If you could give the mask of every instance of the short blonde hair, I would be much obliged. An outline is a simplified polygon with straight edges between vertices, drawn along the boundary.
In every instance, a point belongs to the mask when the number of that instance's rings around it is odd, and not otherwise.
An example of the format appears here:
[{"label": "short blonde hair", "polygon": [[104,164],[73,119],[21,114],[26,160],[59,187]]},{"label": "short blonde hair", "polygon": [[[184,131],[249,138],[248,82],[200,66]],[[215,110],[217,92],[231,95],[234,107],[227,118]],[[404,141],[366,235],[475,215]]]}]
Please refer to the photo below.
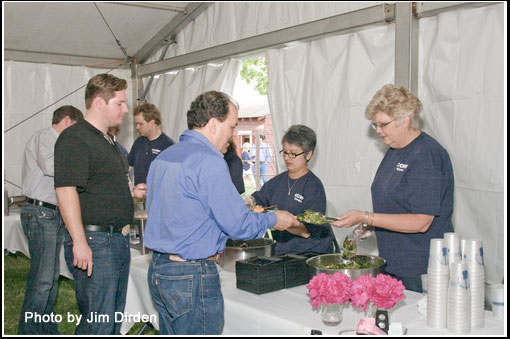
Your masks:
[{"label": "short blonde hair", "polygon": [[381,112],[394,119],[398,119],[408,114],[411,119],[411,127],[419,130],[419,114],[422,109],[422,105],[420,101],[416,96],[403,86],[398,87],[392,84],[386,84],[380,89],[375,94],[368,105],[365,111],[365,117],[369,120],[373,120],[374,115]]}]

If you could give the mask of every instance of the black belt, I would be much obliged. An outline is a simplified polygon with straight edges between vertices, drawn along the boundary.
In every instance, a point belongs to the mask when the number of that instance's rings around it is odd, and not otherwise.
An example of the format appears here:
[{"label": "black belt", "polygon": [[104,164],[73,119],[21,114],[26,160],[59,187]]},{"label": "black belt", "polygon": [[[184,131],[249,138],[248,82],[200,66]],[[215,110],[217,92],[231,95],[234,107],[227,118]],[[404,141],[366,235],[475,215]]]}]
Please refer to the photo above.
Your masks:
[{"label": "black belt", "polygon": [[124,226],[116,227],[111,225],[107,226],[91,225],[84,225],[84,229],[87,231],[102,232],[106,232],[111,234],[116,233],[122,233]]},{"label": "black belt", "polygon": [[26,200],[28,203],[36,205],[54,210],[58,210],[58,206],[42,201],[29,198],[26,199]]}]

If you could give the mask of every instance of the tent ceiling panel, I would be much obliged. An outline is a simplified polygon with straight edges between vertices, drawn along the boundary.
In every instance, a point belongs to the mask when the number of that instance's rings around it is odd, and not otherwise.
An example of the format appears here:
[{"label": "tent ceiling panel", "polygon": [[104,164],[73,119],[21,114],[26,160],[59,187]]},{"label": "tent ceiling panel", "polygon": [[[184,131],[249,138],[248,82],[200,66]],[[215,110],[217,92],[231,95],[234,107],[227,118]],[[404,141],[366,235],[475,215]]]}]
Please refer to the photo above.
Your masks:
[{"label": "tent ceiling panel", "polygon": [[170,6],[175,10],[171,10],[142,6],[127,6],[115,3],[72,2],[20,2],[18,3],[4,3],[4,51],[17,51],[10,55],[18,55],[22,51],[26,57],[27,53],[33,53],[35,59],[41,52],[47,57],[33,62],[48,62],[48,55],[59,55],[58,63],[62,63],[62,56],[76,56],[117,60],[126,58],[115,39],[119,40],[129,56],[133,56],[137,52],[177,15],[183,15],[188,2],[162,2],[157,4]]}]

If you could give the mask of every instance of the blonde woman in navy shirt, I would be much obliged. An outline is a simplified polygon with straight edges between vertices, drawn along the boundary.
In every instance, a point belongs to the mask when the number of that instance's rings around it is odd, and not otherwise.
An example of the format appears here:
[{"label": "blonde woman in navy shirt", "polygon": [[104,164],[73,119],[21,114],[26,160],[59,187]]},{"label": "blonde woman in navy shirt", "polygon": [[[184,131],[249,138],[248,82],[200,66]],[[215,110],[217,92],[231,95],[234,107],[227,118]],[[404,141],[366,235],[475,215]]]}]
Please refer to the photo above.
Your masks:
[{"label": "blonde woman in navy shirt", "polygon": [[332,225],[338,227],[350,227],[357,224],[374,227],[376,233],[379,255],[387,260],[386,272],[402,281],[406,289],[421,292],[421,275],[427,272],[430,238],[442,238],[445,232],[453,232],[452,218],[453,208],[454,180],[452,165],[447,151],[431,136],[419,129],[419,117],[422,107],[420,100],[406,88],[389,84],[382,87],[375,95],[367,107],[365,114],[366,118],[372,121],[372,127],[389,147],[378,169],[371,187],[373,206],[373,212],[354,210],[343,213]]}]

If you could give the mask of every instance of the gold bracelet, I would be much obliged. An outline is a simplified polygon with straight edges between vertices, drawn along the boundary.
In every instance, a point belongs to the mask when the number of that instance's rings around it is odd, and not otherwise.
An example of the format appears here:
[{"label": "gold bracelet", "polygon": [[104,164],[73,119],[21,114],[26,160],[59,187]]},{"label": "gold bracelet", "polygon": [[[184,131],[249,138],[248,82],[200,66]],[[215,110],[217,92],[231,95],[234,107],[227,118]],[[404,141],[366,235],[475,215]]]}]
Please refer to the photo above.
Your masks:
[{"label": "gold bracelet", "polygon": [[375,215],[376,214],[372,212],[371,214],[372,214],[371,222],[370,222],[369,226],[372,226],[374,221]]}]

